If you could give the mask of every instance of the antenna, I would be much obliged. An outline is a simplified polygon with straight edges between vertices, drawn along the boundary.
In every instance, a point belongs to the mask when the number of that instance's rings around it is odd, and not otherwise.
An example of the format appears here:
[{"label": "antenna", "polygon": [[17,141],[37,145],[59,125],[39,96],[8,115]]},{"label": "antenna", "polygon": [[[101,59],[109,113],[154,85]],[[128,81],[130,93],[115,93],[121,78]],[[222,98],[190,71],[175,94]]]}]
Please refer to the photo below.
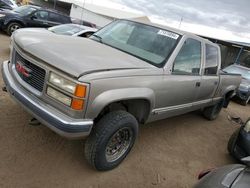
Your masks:
[{"label": "antenna", "polygon": [[178,29],[182,28],[181,27],[181,26],[183,19],[183,15],[180,20],[179,26]]}]

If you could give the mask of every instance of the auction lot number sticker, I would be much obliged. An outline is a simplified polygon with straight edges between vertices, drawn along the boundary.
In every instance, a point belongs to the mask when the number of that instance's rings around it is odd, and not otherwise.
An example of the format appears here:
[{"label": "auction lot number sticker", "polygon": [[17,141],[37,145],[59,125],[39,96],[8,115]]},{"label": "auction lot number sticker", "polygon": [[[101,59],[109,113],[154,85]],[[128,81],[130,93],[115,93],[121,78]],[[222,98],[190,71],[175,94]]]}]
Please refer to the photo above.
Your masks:
[{"label": "auction lot number sticker", "polygon": [[170,38],[177,40],[179,36],[180,35],[167,31],[163,30],[159,30],[157,34],[169,37]]}]

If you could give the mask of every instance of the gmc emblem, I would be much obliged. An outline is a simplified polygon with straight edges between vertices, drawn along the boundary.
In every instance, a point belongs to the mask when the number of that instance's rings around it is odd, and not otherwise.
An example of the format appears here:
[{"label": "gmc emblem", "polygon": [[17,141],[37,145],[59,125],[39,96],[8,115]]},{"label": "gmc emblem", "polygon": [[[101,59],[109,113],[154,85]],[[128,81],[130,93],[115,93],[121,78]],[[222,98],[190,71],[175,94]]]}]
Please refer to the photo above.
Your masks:
[{"label": "gmc emblem", "polygon": [[18,61],[16,63],[16,70],[24,76],[28,78],[31,76],[31,71],[32,73],[31,69],[27,68],[25,65],[24,66],[22,62]]}]

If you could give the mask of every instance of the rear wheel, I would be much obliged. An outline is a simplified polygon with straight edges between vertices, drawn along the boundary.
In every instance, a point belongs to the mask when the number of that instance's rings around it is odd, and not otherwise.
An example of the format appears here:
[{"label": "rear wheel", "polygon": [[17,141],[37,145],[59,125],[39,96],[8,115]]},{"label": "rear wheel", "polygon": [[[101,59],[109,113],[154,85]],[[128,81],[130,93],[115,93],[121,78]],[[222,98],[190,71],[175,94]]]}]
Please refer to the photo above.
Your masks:
[{"label": "rear wheel", "polygon": [[102,171],[106,170],[110,170],[114,168],[120,164],[125,158],[128,154],[133,146],[137,136],[138,130],[138,124],[136,118],[132,115],[125,111],[114,111],[109,113],[99,120],[97,124],[93,129],[90,135],[85,144],[85,155],[87,160],[92,166],[98,170]]},{"label": "rear wheel", "polygon": [[215,120],[218,116],[223,106],[223,100],[220,101],[214,105],[209,107],[204,108],[203,113],[203,115],[206,119],[211,120]]},{"label": "rear wheel", "polygon": [[10,23],[7,27],[7,33],[9,36],[13,35],[11,34],[18,29],[22,28],[22,25],[16,22],[14,22]]}]

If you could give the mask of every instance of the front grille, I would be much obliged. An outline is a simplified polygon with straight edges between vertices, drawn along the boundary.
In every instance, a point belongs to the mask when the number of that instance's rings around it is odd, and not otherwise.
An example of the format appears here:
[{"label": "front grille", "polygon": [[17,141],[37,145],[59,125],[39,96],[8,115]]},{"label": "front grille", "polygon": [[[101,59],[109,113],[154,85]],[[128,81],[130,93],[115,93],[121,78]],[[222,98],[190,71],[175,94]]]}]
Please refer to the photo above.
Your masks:
[{"label": "front grille", "polygon": [[14,60],[16,70],[18,74],[24,82],[25,82],[37,90],[41,92],[43,91],[43,89],[45,78],[45,74],[46,74],[45,70],[32,63],[25,59],[20,55],[16,52],[15,57],[15,62]]}]

